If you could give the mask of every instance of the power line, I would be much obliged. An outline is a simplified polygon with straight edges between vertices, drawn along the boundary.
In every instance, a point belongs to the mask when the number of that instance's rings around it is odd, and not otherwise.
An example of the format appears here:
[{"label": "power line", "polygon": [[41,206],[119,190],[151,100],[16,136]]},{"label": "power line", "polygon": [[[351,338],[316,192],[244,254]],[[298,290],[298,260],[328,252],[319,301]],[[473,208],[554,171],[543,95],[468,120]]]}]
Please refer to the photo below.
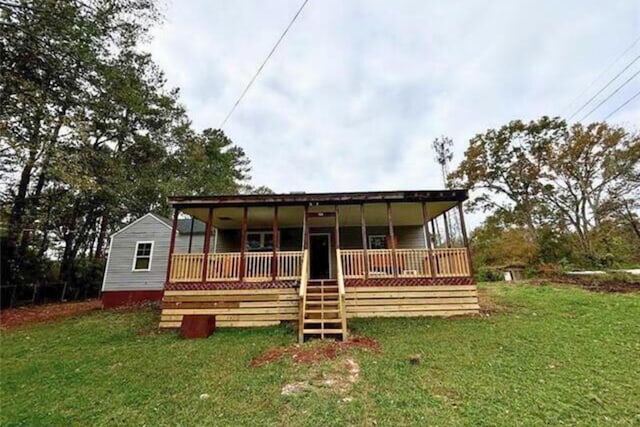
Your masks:
[{"label": "power line", "polygon": [[640,41],[640,37],[638,37],[612,62],[608,66],[577,96],[571,101],[563,111],[562,115],[566,115],[565,114],[575,102],[579,99],[599,80],[623,57]]},{"label": "power line", "polygon": [[604,87],[603,87],[585,103],[568,118],[569,121],[581,111],[606,89],[621,75],[639,59],[640,59],[640,55],[638,55],[628,64],[615,76],[606,83]]},{"label": "power line", "polygon": [[595,111],[614,95],[627,84],[632,80],[639,74],[640,74],[640,70],[639,70],[635,73],[617,88],[604,99],[590,111],[584,116],[579,120],[582,121]]},{"label": "power line", "polygon": [[304,1],[283,32],[267,56],[264,60],[235,103],[218,128],[222,129],[237,107],[253,84],[256,79],[278,47],[304,8],[309,0],[304,0]]},{"label": "power line", "polygon": [[637,97],[640,96],[640,91],[636,93],[622,104],[606,116],[603,120],[604,121],[605,121],[624,107],[632,101]]}]

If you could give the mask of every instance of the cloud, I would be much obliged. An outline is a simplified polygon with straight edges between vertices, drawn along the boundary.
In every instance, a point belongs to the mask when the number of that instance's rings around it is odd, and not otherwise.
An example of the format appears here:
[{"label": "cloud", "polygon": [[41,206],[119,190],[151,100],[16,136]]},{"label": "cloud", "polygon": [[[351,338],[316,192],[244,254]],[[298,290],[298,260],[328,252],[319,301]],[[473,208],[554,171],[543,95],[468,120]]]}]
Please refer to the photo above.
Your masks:
[{"label": "cloud", "polygon": [[[516,118],[530,119],[574,110],[579,104],[566,107],[640,33],[640,5],[634,0],[614,2],[588,1],[488,1],[414,2],[311,0],[281,45],[223,130],[244,148],[253,163],[253,183],[268,186],[277,191],[337,191],[391,189],[429,189],[443,186],[429,143],[438,135],[448,135],[455,140],[454,164],[461,160],[468,141],[473,135]],[[182,88],[182,99],[197,128],[217,127],[299,6],[299,0],[271,2],[201,1],[169,3],[166,22],[155,30],[149,49],[166,74],[170,84]],[[628,86],[588,119],[599,120],[640,89],[640,78]],[[640,123],[640,102],[636,101],[609,120],[632,125]],[[632,51],[619,65],[633,58]],[[640,42],[635,51],[640,55]]]}]

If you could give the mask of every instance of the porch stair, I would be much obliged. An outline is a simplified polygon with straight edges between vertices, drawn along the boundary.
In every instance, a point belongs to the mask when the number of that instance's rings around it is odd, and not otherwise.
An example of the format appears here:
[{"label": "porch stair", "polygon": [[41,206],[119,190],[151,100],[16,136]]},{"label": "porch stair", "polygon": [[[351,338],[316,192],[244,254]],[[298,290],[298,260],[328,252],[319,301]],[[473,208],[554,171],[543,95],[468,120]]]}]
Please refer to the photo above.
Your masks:
[{"label": "porch stair", "polygon": [[308,282],[304,303],[302,325],[299,326],[302,328],[302,340],[309,337],[318,337],[322,339],[326,337],[339,338],[343,340],[347,338],[346,318],[345,314],[340,296],[338,284],[336,280],[312,280]]}]

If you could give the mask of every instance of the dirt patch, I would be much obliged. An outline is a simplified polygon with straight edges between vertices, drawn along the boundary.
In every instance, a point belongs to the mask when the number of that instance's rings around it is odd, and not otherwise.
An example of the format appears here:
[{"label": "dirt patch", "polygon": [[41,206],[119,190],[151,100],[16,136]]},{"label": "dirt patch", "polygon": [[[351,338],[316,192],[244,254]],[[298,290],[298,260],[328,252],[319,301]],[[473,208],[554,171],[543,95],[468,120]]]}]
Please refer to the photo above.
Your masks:
[{"label": "dirt patch", "polygon": [[536,285],[545,285],[554,284],[561,285],[576,286],[592,292],[615,293],[629,293],[640,292],[640,277],[637,281],[633,282],[611,279],[612,280],[598,278],[593,276],[579,277],[574,277],[558,276],[547,279],[543,279],[531,280],[530,283]]},{"label": "dirt patch", "polygon": [[499,304],[491,297],[489,289],[485,288],[478,288],[478,297],[480,308],[480,314],[485,316],[489,316],[495,313],[504,312],[508,309],[504,306]]},{"label": "dirt patch", "polygon": [[253,359],[250,363],[250,367],[258,367],[289,357],[296,363],[304,363],[308,364],[325,360],[335,360],[339,353],[354,348],[359,348],[376,353],[380,352],[380,346],[377,340],[366,337],[355,337],[345,341],[314,341],[308,344],[302,345],[296,344],[291,346],[274,348],[267,351],[262,355]]},{"label": "dirt patch", "polygon": [[[295,381],[284,385],[281,390],[281,395],[295,395],[310,391],[315,391],[328,390],[337,392],[344,396],[350,391],[352,386],[360,379],[360,367],[358,363],[351,358],[346,358],[330,365],[328,370],[312,369],[308,374],[308,379],[301,381]],[[352,397],[345,397],[341,402],[350,402]]]},{"label": "dirt patch", "polygon": [[29,306],[7,309],[0,311],[0,329],[3,330],[26,324],[50,321],[75,316],[99,309],[101,308],[101,302],[98,298],[85,301],[48,304],[37,306]]}]

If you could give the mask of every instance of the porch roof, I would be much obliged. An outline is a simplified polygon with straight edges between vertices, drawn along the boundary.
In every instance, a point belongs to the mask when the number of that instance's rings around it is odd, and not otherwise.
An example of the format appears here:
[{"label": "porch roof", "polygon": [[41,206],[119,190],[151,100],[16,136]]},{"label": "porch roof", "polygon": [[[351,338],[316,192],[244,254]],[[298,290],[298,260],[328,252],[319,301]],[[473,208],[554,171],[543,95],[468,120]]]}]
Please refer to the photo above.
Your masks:
[{"label": "porch roof", "polygon": [[294,193],[272,194],[228,195],[200,196],[173,196],[168,199],[169,203],[176,208],[197,207],[233,207],[256,206],[295,205],[332,205],[370,203],[401,202],[438,202],[447,201],[462,202],[468,199],[468,189],[453,189],[451,190],[426,190],[392,191],[347,192],[327,193]]},{"label": "porch roof", "polygon": [[[216,208],[213,223],[213,227],[237,229],[241,227],[243,207],[250,207],[248,221],[251,228],[271,228],[274,206],[279,206],[279,227],[302,227],[304,206],[309,206],[309,212],[333,211],[334,207],[340,206],[340,226],[353,226],[360,225],[361,215],[358,205],[364,204],[366,222],[368,226],[379,226],[386,225],[388,220],[385,202],[393,203],[393,222],[397,225],[417,225],[423,222],[421,203],[425,201],[429,218],[437,217],[468,198],[467,190],[426,190],[420,191],[349,192],[345,193],[306,193],[284,194],[249,195],[195,196],[176,196],[169,199],[170,203],[185,214],[193,216],[203,221],[207,220],[209,208]],[[313,224],[317,226],[332,226],[333,220],[329,218],[316,218]]]}]

